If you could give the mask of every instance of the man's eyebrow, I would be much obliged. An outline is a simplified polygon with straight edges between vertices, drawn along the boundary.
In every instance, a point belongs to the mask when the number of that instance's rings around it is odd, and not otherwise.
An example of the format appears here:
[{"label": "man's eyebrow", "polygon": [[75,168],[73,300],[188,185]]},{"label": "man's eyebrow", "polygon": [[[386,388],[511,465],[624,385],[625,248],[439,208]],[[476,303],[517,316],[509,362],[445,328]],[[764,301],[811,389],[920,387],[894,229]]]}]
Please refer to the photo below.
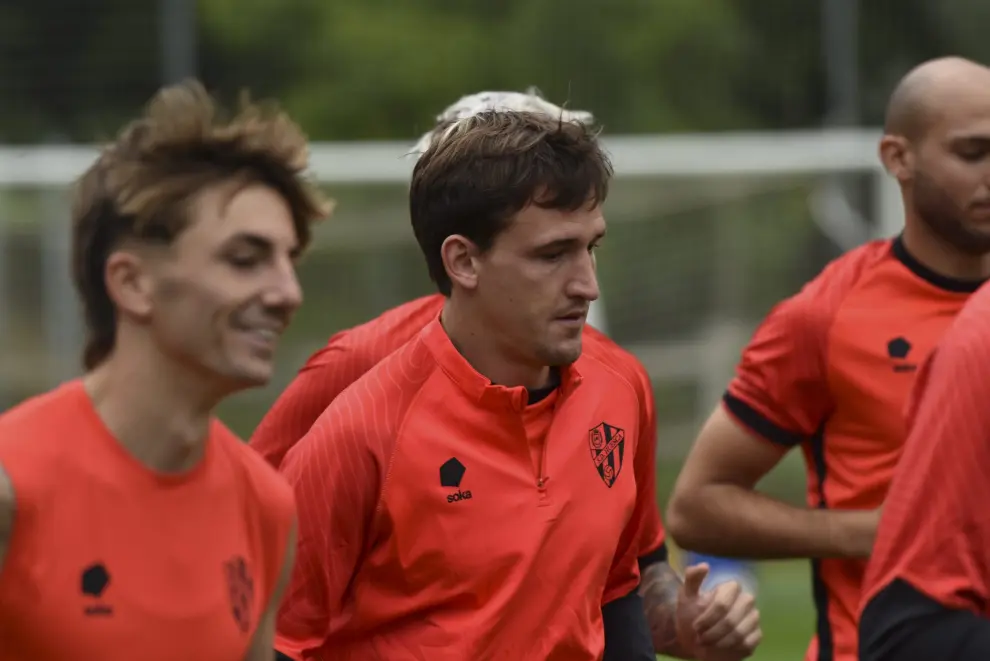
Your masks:
[{"label": "man's eyebrow", "polygon": [[539,245],[536,249],[540,251],[559,248],[567,248],[579,243],[578,239],[572,238],[566,238],[562,239],[558,239]]},{"label": "man's eyebrow", "polygon": [[260,235],[246,232],[242,232],[232,236],[228,241],[228,243],[246,243],[256,248],[263,249],[268,249],[272,247],[272,242],[265,237]]},{"label": "man's eyebrow", "polygon": [[[565,248],[577,245],[583,245],[585,242],[576,237],[569,237],[560,239],[553,240],[539,246],[535,249],[541,251],[556,248]],[[594,244],[600,241],[605,237],[606,233],[604,230],[595,235],[590,243]]]},{"label": "man's eyebrow", "polygon": [[[225,243],[226,246],[241,244],[246,244],[257,250],[270,252],[274,250],[274,244],[268,237],[250,232],[241,232],[230,237]],[[289,250],[289,254],[292,259],[298,258],[302,251],[301,246],[296,241]]]}]

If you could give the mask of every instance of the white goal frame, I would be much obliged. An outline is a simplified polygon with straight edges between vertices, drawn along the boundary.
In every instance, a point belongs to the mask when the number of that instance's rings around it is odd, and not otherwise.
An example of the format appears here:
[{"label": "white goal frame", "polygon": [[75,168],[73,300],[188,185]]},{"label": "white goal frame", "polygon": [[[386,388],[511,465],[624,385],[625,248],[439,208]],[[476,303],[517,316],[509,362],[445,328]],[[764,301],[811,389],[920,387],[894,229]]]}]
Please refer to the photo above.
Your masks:
[{"label": "white goal frame", "polygon": [[[623,136],[603,138],[604,145],[612,157],[617,177],[706,177],[870,174],[875,178],[869,223],[835,199],[835,189],[823,190],[819,200],[810,202],[820,213],[812,213],[825,233],[846,249],[866,238],[894,235],[903,224],[900,193],[895,183],[882,170],[876,150],[880,129],[864,128],[776,132]],[[735,345],[746,330],[715,321],[703,337],[680,343],[664,343],[631,347],[655,379],[697,378],[703,385],[705,399],[716,398],[724,386],[727,357],[724,347]],[[314,143],[311,152],[312,171],[317,180],[326,184],[403,183],[410,180],[413,160],[405,157],[411,145],[405,142]],[[41,145],[37,146],[0,146],[0,196],[11,187],[65,187],[75,180],[93,160],[97,152],[93,145]],[[65,291],[64,282],[45,289],[58,299],[46,307],[58,318],[45,321],[56,337],[49,339],[57,356],[59,344],[75,316],[71,290]],[[607,332],[607,324],[602,305],[595,306],[590,322]],[[45,262],[45,278],[50,278],[51,263]],[[64,254],[65,246],[54,245],[53,251]],[[0,218],[0,237],[2,241],[4,219]]]}]

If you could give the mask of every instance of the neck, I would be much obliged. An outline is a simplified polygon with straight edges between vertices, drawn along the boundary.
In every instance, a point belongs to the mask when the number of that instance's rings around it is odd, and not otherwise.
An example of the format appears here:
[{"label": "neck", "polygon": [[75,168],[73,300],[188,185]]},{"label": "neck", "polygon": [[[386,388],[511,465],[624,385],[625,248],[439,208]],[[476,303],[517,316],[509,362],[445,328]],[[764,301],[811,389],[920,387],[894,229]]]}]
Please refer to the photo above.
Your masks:
[{"label": "neck", "polygon": [[448,298],[441,315],[441,323],[454,346],[474,369],[493,383],[507,387],[515,387],[522,386],[531,389],[543,388],[550,382],[551,371],[549,366],[525,361],[511,347],[493,337],[490,327],[480,315],[472,314],[466,307]]},{"label": "neck", "polygon": [[925,266],[939,274],[954,279],[969,281],[985,280],[990,276],[990,256],[965,253],[953,247],[936,233],[929,229],[923,221],[915,218],[906,223],[903,233],[904,246],[912,256]]},{"label": "neck", "polygon": [[202,376],[189,373],[156,351],[142,351],[139,356],[129,356],[125,348],[118,345],[117,350],[105,363],[85,376],[83,382],[98,415],[119,443],[138,461],[156,472],[181,473],[189,470],[199,463],[205,452],[212,412],[220,397],[205,390]]}]

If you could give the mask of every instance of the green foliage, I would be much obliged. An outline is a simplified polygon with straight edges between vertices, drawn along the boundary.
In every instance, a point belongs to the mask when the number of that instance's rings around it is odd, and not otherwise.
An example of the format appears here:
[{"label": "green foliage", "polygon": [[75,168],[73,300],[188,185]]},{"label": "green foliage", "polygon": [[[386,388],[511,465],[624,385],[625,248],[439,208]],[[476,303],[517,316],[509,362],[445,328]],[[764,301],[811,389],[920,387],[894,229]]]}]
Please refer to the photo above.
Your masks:
[{"label": "green foliage", "polygon": [[[410,138],[429,126],[437,111],[461,95],[482,89],[540,87],[550,99],[593,109],[611,133],[814,126],[824,119],[826,104],[821,39],[821,2],[796,3],[785,0],[475,0],[199,0],[195,40],[199,73],[211,87],[231,96],[244,87],[281,99],[316,139]],[[0,122],[0,141],[29,142],[62,136],[85,141],[106,135],[143,104],[161,79],[162,0],[135,3],[128,0],[38,0],[0,4],[0,97],[5,100]],[[990,52],[979,28],[988,12],[983,3],[954,0],[933,4],[924,0],[860,2],[861,117],[868,122],[878,121],[890,86],[905,69],[926,57],[952,52],[984,59]]]}]

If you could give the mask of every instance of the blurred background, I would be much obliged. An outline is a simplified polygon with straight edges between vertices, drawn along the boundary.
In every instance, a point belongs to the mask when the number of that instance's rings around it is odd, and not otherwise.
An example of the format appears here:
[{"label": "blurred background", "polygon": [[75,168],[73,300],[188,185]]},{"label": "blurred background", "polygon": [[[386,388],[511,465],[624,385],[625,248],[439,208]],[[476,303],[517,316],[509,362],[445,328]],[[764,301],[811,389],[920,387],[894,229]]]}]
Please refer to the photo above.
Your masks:
[{"label": "blurred background", "polygon": [[[195,75],[230,102],[246,87],[257,97],[276,97],[314,139],[314,173],[340,203],[335,217],[318,230],[315,248],[300,268],[307,301],[281,350],[279,375],[272,385],[225,404],[221,417],[246,438],[305,358],[335,332],[432,290],[408,224],[404,199],[411,165],[403,156],[441,110],[464,94],[490,89],[522,90],[535,84],[551,102],[592,111],[605,126],[604,141],[616,161],[617,179],[606,209],[611,232],[598,260],[604,296],[595,322],[641,358],[653,377],[659,417],[660,498],[664,500],[699,423],[717,401],[750,332],[774,302],[795,292],[831,258],[869,239],[898,232],[902,217],[897,190],[879,168],[874,149],[887,96],[900,75],[926,58],[953,53],[988,62],[990,3],[979,0],[704,0],[0,0],[0,347],[0,410],[78,374],[82,327],[67,270],[69,184],[93,160],[93,144],[112,135],[163,84]],[[799,659],[814,627],[807,562],[761,564],[755,569],[767,636],[757,660]],[[795,502],[803,500],[803,469],[794,455],[766,480],[765,490]]]}]

